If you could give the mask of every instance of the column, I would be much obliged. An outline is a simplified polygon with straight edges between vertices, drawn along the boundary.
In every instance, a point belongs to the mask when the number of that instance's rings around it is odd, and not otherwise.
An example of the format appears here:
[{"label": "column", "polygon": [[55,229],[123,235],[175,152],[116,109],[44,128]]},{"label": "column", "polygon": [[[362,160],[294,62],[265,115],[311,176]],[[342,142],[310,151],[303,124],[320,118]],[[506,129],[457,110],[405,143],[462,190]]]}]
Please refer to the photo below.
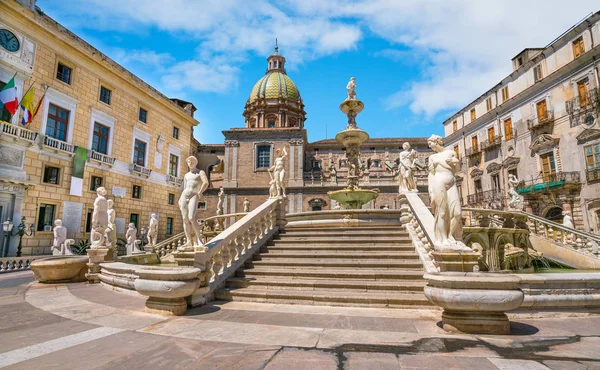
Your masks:
[{"label": "column", "polygon": [[237,176],[238,160],[239,142],[237,141],[232,141],[231,145],[232,147],[232,174],[231,178],[232,186],[237,187]]},{"label": "column", "polygon": [[303,212],[303,208],[302,206],[303,202],[302,197],[303,199],[303,195],[302,193],[298,193],[297,202],[297,207],[296,212]]},{"label": "column", "polygon": [[227,187],[228,183],[229,179],[229,173],[230,161],[229,156],[230,158],[229,151],[228,143],[229,142],[225,141],[225,145],[224,164],[224,175],[223,180],[224,178],[224,183]]},{"label": "column", "polygon": [[[229,213],[232,214],[236,213],[236,194],[231,194],[230,197],[230,209]],[[228,221],[228,225],[231,226],[234,222],[235,224],[236,219],[235,217],[231,217]]]},{"label": "column", "polygon": [[294,181],[296,177],[294,176],[296,175],[295,170],[295,143],[294,139],[289,141],[290,147],[290,151],[289,155],[290,159],[289,174],[289,178],[290,182]]},{"label": "column", "polygon": [[288,194],[289,209],[289,213],[294,213],[295,211],[295,206],[294,202],[295,198],[295,194]]},{"label": "column", "polygon": [[304,156],[303,144],[303,140],[299,140],[295,143],[297,144],[298,152],[298,176],[297,178],[301,181],[303,181],[303,171],[304,159],[303,154]]}]

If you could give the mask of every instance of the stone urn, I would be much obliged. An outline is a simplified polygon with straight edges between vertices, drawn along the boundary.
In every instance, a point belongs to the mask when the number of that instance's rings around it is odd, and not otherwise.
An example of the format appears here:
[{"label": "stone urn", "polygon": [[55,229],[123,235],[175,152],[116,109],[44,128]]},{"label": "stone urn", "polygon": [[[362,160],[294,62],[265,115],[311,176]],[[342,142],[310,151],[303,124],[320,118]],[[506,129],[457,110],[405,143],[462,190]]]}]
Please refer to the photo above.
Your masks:
[{"label": "stone urn", "polygon": [[135,281],[134,285],[137,292],[148,297],[145,304],[145,312],[154,313],[164,315],[183,315],[187,309],[187,302],[185,298],[192,295],[199,287],[200,283],[199,275],[201,270],[197,268],[183,267],[159,267],[145,266],[134,271],[138,277]]},{"label": "stone urn", "polygon": [[518,308],[524,300],[524,293],[518,288],[522,278],[515,275],[482,273],[469,273],[447,272],[449,273],[428,274],[424,276],[428,283],[424,290],[426,297],[434,304],[443,308],[442,321],[444,331],[459,332],[471,334],[510,334],[510,323],[505,312]]},{"label": "stone urn", "polygon": [[87,281],[86,277],[88,257],[86,256],[58,256],[35,260],[31,262],[30,267],[34,274],[35,279],[41,283],[57,283],[80,282]]}]

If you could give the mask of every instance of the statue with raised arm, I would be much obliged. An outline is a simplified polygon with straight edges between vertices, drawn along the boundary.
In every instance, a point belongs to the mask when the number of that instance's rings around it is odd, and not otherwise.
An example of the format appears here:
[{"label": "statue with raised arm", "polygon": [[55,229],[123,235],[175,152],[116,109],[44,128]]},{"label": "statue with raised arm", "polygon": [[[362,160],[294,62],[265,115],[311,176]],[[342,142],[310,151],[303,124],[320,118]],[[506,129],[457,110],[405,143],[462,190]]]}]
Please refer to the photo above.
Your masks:
[{"label": "statue with raised arm", "polygon": [[223,208],[224,200],[225,192],[224,194],[224,189],[221,185],[218,195],[218,199],[216,215],[219,216],[219,215],[223,215]]},{"label": "statue with raised arm", "polygon": [[356,100],[357,98],[355,91],[356,87],[357,87],[355,83],[356,78],[355,77],[351,77],[349,83],[348,81],[347,88],[348,96],[346,100]]},{"label": "statue with raised arm", "polygon": [[[276,197],[286,197],[285,191],[285,187],[284,183],[285,177],[284,159],[287,155],[287,149],[284,147],[283,149],[279,148],[275,150],[275,159],[274,164],[268,171],[273,173],[272,180],[276,190]],[[271,197],[274,196],[270,193]]]},{"label": "statue with raised arm", "polygon": [[178,248],[179,251],[193,251],[195,247],[202,247],[202,233],[201,228],[195,216],[197,206],[199,199],[203,193],[209,186],[209,181],[205,172],[197,168],[198,161],[193,155],[185,159],[190,171],[184,175],[183,190],[179,200],[179,205],[183,220],[183,226],[187,241],[184,245]]},{"label": "statue with raised arm", "polygon": [[413,149],[411,149],[410,143],[406,142],[402,146],[404,150],[400,153],[399,160],[399,193],[406,192],[416,192],[417,190],[416,184],[413,173],[416,168],[417,152]]},{"label": "statue with raised arm", "polygon": [[516,190],[520,182],[517,177],[513,174],[508,174],[508,183],[509,187],[508,194],[510,197],[509,204],[509,208],[514,209],[521,210],[523,206],[523,200],[520,194],[517,193]]},{"label": "statue with raised arm", "polygon": [[149,245],[153,246],[157,244],[158,230],[158,221],[156,213],[152,213],[151,216],[150,220],[146,237]]},{"label": "statue with raised arm", "polygon": [[92,230],[90,234],[90,238],[91,248],[94,249],[107,248],[106,243],[106,232],[109,223],[108,208],[108,202],[106,198],[107,190],[103,187],[96,188],[97,196],[94,202],[94,206],[91,220]]},{"label": "statue with raised arm", "polygon": [[432,135],[428,140],[428,145],[435,153],[429,156],[428,188],[432,211],[434,218],[434,228],[433,243],[436,250],[472,251],[461,242],[462,233],[461,204],[459,193],[456,183],[455,174],[459,172],[460,168],[460,162],[456,154],[453,150],[446,150],[443,146],[443,141],[441,137],[437,135]]},{"label": "statue with raised arm", "polygon": [[58,219],[54,221],[55,228],[54,226],[53,232],[54,236],[52,249],[53,255],[64,255],[64,245],[67,239],[67,228],[62,225],[62,220]]}]

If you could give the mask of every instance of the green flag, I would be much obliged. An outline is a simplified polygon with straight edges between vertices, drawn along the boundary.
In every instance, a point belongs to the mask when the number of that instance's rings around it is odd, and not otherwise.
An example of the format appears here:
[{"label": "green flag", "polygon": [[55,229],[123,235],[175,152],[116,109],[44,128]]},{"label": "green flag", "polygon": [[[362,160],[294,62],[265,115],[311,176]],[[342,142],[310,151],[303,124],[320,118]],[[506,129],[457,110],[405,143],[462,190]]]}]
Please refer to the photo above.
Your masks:
[{"label": "green flag", "polygon": [[83,179],[86,161],[87,161],[88,149],[82,147],[76,146],[75,149],[73,161],[73,166],[72,173],[70,194],[80,196],[82,195],[83,185]]}]

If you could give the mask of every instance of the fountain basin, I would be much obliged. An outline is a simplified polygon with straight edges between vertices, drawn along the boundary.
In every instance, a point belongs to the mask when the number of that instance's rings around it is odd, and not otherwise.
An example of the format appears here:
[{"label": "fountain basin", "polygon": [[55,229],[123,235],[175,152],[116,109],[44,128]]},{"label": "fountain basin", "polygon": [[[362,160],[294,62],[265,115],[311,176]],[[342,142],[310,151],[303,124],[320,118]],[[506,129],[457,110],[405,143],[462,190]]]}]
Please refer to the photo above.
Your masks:
[{"label": "fountain basin", "polygon": [[364,131],[360,129],[356,128],[357,129],[347,129],[340,132],[336,135],[336,141],[345,147],[360,146],[364,142],[369,139],[369,135]]},{"label": "fountain basin", "polygon": [[343,190],[333,191],[327,193],[330,198],[345,206],[347,210],[348,209],[361,209],[363,205],[377,198],[379,194],[379,190],[355,189],[341,189]]},{"label": "fountain basin", "polygon": [[80,282],[87,281],[86,277],[88,257],[86,256],[56,256],[33,261],[30,266],[36,280],[41,283],[57,283]]}]

